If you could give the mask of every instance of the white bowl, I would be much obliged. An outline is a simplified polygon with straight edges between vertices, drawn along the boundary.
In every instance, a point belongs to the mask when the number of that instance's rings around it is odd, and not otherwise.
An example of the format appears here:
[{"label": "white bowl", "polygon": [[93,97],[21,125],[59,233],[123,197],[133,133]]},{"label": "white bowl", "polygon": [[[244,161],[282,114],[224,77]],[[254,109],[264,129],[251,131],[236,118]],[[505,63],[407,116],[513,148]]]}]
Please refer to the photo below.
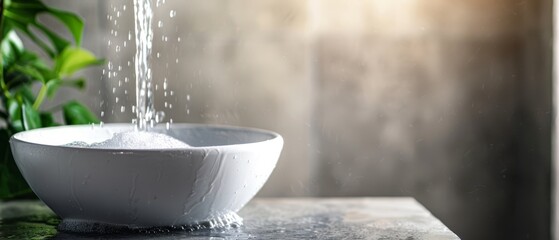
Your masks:
[{"label": "white bowl", "polygon": [[255,129],[220,126],[185,124],[174,124],[171,129],[157,128],[153,131],[165,133],[187,143],[193,147],[181,149],[126,149],[122,150],[85,148],[62,146],[75,141],[98,142],[108,139],[116,132],[134,130],[130,124],[108,124],[103,127],[81,126],[69,126],[39,129],[20,133],[13,136],[10,142],[15,160],[22,174],[38,197],[63,219],[63,223],[80,222],[120,225],[132,228],[139,228],[163,226],[191,225],[226,217],[240,210],[262,187],[275,167],[283,145],[283,138],[276,133]]}]

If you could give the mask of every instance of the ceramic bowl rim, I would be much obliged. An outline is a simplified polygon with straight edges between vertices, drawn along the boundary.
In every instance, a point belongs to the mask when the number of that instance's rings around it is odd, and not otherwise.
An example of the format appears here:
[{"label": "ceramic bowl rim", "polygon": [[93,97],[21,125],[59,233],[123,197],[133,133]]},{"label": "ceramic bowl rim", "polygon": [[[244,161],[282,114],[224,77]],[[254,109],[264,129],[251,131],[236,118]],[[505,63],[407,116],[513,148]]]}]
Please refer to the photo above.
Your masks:
[{"label": "ceramic bowl rim", "polygon": [[[75,146],[55,145],[44,144],[22,139],[22,135],[29,134],[29,132],[52,130],[59,128],[77,128],[92,127],[92,125],[70,125],[50,127],[34,129],[17,133],[10,137],[10,144],[24,144],[39,147],[45,147],[72,150],[89,151],[94,152],[123,153],[130,153],[167,152],[171,153],[175,152],[179,153],[187,151],[205,150],[218,149],[225,150],[229,149],[233,150],[250,149],[256,147],[255,145],[279,141],[283,144],[283,139],[281,135],[275,132],[267,130],[256,128],[236,126],[229,125],[213,124],[183,123],[173,123],[172,127],[180,127],[209,128],[218,129],[242,131],[261,134],[271,136],[267,140],[252,142],[234,144],[201,146],[201,147],[192,146],[185,148],[165,148],[137,149],[121,149],[99,148],[87,148]],[[133,125],[129,123],[110,123],[103,126],[104,127],[113,127],[117,128],[122,127],[133,127]],[[94,127],[101,127],[97,125]]]}]

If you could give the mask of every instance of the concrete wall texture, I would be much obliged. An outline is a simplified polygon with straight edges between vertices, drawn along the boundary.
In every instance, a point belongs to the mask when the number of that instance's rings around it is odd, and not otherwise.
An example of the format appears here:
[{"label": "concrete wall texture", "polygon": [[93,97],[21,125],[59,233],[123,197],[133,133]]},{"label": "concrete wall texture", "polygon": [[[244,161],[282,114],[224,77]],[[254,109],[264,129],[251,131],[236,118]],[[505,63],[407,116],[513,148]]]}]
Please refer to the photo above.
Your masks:
[{"label": "concrete wall texture", "polygon": [[[158,83],[157,106],[176,122],[215,123],[265,128],[281,133],[285,139],[285,149],[276,169],[259,196],[266,197],[331,196],[414,196],[463,239],[550,239],[551,89],[551,0],[484,0],[462,1],[428,0],[250,0],[223,1],[217,0],[154,0],[156,24],[154,47],[154,77]],[[134,42],[127,39],[134,32],[132,0],[90,1],[50,0],[52,4],[77,11],[87,20],[85,45],[110,61],[112,66],[86,72],[90,77],[88,95],[68,91],[64,98],[83,98],[107,122],[128,122],[133,117],[129,107],[120,112],[122,106],[130,106],[134,101],[134,73],[128,63],[134,55]],[[165,77],[168,81],[167,97],[163,87]]]}]

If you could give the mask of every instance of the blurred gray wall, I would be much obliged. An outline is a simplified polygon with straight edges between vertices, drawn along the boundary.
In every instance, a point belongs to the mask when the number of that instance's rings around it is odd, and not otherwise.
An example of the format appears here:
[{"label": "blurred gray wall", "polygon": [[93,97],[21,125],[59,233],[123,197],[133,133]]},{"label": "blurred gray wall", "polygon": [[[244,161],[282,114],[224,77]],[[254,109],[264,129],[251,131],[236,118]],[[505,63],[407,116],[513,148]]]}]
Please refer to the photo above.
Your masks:
[{"label": "blurred gray wall", "polygon": [[[414,196],[463,239],[550,239],[551,85],[551,0],[484,0],[462,1],[428,0],[256,0],[232,1],[202,0],[154,1],[158,2],[155,25],[154,74],[158,83],[157,106],[176,122],[211,123],[238,125],[270,129],[281,133],[285,139],[285,149],[276,169],[260,195],[264,197],[331,196]],[[62,98],[82,98],[107,122],[129,122],[132,116],[129,106],[134,102],[133,68],[127,66],[134,53],[134,42],[127,39],[134,32],[132,0],[90,1],[50,1],[54,5],[78,11],[87,21],[85,45],[110,61],[110,66],[85,72],[91,77],[87,95],[69,91]],[[167,77],[169,89],[162,89]]]}]

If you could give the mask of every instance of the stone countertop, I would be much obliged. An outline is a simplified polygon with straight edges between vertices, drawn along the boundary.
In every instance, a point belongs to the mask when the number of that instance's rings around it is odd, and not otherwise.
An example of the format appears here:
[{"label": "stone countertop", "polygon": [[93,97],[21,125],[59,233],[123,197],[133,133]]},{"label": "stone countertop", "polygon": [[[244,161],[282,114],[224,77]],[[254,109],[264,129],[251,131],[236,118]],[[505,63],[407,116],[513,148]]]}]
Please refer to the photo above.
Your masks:
[{"label": "stone countertop", "polygon": [[244,220],[244,226],[225,230],[206,230],[191,232],[176,232],[156,234],[80,235],[57,232],[56,226],[60,221],[45,205],[38,201],[29,201],[0,203],[0,239],[181,239],[384,239],[427,240],[460,239],[420,204],[412,198],[293,198],[273,199],[256,199],[250,202],[239,214]]}]

